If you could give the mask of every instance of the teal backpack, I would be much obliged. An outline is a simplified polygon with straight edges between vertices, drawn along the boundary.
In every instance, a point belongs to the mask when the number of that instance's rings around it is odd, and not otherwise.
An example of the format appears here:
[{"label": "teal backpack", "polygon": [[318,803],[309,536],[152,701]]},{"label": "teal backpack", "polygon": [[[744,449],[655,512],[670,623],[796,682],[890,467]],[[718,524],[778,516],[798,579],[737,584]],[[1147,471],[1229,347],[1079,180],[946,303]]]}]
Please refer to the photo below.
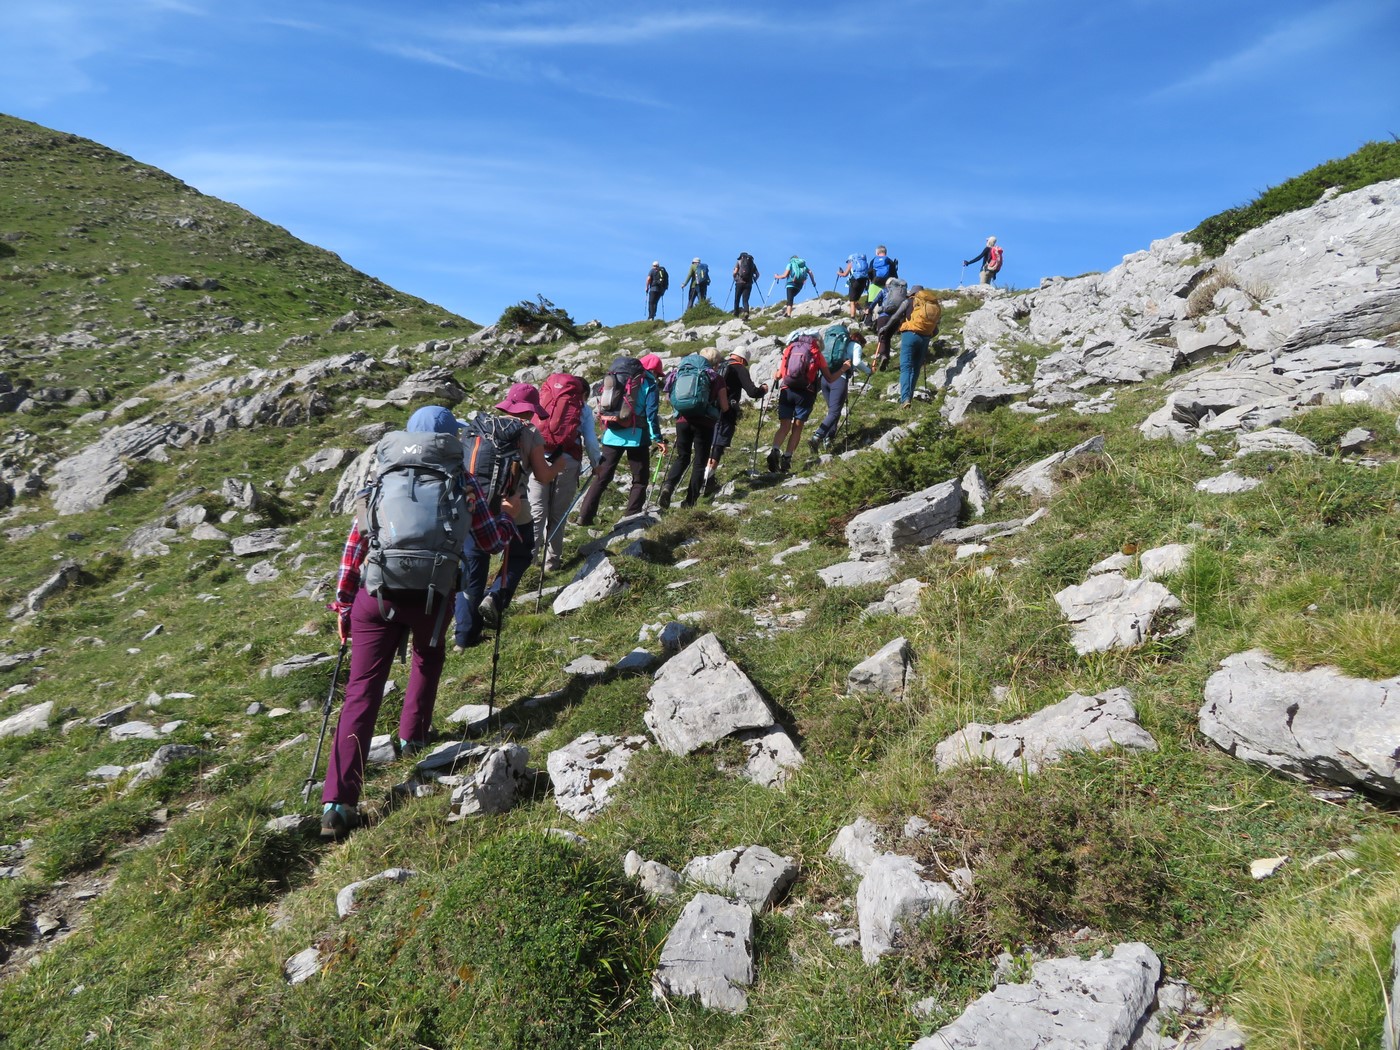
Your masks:
[{"label": "teal backpack", "polygon": [[794,256],[790,261],[789,268],[791,275],[790,279],[788,283],[800,289],[803,285],[808,277],[809,271],[808,267],[804,260]]},{"label": "teal backpack", "polygon": [[846,324],[838,322],[829,326],[822,331],[823,355],[827,362],[829,369],[833,372],[851,356],[849,332]]},{"label": "teal backpack", "polygon": [[711,384],[709,364],[698,352],[683,357],[673,374],[669,394],[670,403],[675,411],[682,416],[708,415],[711,405]]}]

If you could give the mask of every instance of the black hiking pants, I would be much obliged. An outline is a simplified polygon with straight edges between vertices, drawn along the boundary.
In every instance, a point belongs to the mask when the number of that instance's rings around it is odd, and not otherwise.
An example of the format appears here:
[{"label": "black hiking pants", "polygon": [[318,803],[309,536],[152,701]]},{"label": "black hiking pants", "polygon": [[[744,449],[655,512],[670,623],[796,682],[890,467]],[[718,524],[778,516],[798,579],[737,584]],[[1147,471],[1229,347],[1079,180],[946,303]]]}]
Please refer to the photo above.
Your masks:
[{"label": "black hiking pants", "polygon": [[687,488],[686,505],[695,504],[703,488],[704,473],[713,442],[717,420],[703,417],[694,419],[679,415],[676,421],[676,436],[673,461],[668,469],[664,484],[664,491],[673,492],[694,459],[694,465]]}]

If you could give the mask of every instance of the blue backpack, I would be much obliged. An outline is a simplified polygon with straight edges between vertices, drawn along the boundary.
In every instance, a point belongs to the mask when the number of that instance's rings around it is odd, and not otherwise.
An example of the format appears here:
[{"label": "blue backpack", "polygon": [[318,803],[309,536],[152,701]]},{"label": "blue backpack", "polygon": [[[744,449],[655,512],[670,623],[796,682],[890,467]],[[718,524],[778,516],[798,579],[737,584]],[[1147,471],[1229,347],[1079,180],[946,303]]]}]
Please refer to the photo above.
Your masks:
[{"label": "blue backpack", "polygon": [[672,375],[669,392],[670,403],[677,413],[683,416],[708,415],[711,405],[711,384],[709,364],[701,354],[693,353],[683,358]]},{"label": "blue backpack", "polygon": [[710,271],[707,263],[702,262],[696,265],[696,270],[695,277],[697,283],[706,284],[710,283]]},{"label": "blue backpack", "polygon": [[847,258],[850,265],[850,270],[849,277],[852,279],[861,279],[868,278],[870,274],[870,265],[866,256],[862,253],[857,253]]},{"label": "blue backpack", "polygon": [[898,261],[886,255],[876,255],[872,263],[873,274],[876,279],[884,279],[888,277],[897,275]]}]

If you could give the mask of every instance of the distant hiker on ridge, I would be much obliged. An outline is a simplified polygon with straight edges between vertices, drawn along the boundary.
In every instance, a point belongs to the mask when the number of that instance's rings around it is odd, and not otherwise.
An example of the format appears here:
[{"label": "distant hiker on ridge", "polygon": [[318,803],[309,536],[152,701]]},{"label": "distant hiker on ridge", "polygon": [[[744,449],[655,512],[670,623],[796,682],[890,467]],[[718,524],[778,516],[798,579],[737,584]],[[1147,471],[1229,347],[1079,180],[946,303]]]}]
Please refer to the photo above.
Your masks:
[{"label": "distant hiker on ridge", "polygon": [[845,278],[848,282],[848,308],[849,316],[853,321],[857,316],[858,304],[863,300],[870,283],[870,265],[864,253],[853,253],[847,257],[846,263],[837,273],[838,279]]},{"label": "distant hiker on ridge", "polygon": [[665,269],[658,261],[654,261],[647,275],[645,285],[647,301],[647,320],[654,320],[657,312],[657,306],[669,285],[669,277]]},{"label": "distant hiker on ridge", "polygon": [[[477,480],[464,471],[458,421],[448,409],[432,405],[413,412],[403,433],[388,435],[376,448],[377,477],[356,499],[357,512],[345,544],[333,603],[342,642],[353,640],[348,679],[323,786],[322,838],[339,839],[361,824],[358,806],[370,742],[395,656],[411,636],[411,661],[396,738],[399,752],[411,755],[427,746],[442,669],[448,612],[461,570],[460,539],[453,532],[444,532],[450,545],[442,591],[431,585],[419,590],[417,582],[396,573],[415,562],[381,555],[380,550],[394,551],[405,534],[388,537],[382,523],[393,520],[403,524],[402,502],[414,510],[425,504],[416,498],[436,483],[444,497],[459,504],[474,548],[487,554],[499,552],[518,538],[511,519],[517,509],[508,495],[497,513],[490,512],[487,494]],[[453,470],[445,486],[442,481],[441,467]],[[434,566],[434,561],[419,557],[418,565]]]},{"label": "distant hiker on ridge", "polygon": [[989,236],[982,252],[972,258],[963,262],[964,267],[976,263],[980,263],[979,283],[983,285],[993,283],[1003,264],[1003,249],[997,245],[997,240],[996,236]]},{"label": "distant hiker on ridge", "polygon": [[721,352],[715,346],[683,358],[667,380],[667,392],[671,405],[677,414],[676,425],[675,453],[657,501],[662,510],[668,508],[674,491],[688,467],[693,467],[682,507],[693,507],[700,495],[709,454],[713,444],[716,425],[721,415],[730,409],[727,387],[712,365]]},{"label": "distant hiker on ridge", "polygon": [[750,297],[754,281],[759,277],[759,271],[752,256],[746,252],[741,252],[736,261],[733,271],[735,294],[733,313],[737,318],[742,308],[743,317],[747,319],[750,312]]},{"label": "distant hiker on ridge", "polygon": [[694,257],[682,287],[688,288],[687,303],[687,310],[691,309],[698,301],[708,299],[708,290],[710,283],[710,274],[708,264],[703,263],[699,257]]},{"label": "distant hiker on ridge", "polygon": [[889,278],[898,276],[898,260],[888,256],[886,245],[881,245],[876,248],[876,253],[870,264],[871,269],[870,278],[874,285],[883,288]]},{"label": "distant hiker on ridge", "polygon": [[577,523],[586,527],[593,523],[601,497],[612,479],[622,456],[627,456],[632,483],[623,516],[633,516],[644,510],[650,470],[650,447],[655,444],[663,457],[666,451],[659,415],[659,380],[663,367],[660,356],[650,353],[641,358],[619,357],[611,364],[605,377],[597,415],[604,428],[600,463],[579,506]]},{"label": "distant hiker on ridge", "polygon": [[790,258],[786,269],[781,273],[774,275],[774,280],[785,280],[786,302],[783,317],[792,317],[794,300],[811,275],[806,262],[794,253]]}]

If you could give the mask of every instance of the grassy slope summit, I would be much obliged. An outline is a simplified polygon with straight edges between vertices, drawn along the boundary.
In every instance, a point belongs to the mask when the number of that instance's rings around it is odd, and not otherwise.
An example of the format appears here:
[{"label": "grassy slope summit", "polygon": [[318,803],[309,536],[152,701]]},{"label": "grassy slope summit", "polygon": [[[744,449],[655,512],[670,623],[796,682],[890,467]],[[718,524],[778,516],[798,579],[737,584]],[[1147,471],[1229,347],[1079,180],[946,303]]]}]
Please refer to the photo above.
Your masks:
[{"label": "grassy slope summit", "polygon": [[[332,410],[292,429],[232,429],[137,467],[126,489],[99,509],[55,520],[44,494],[23,497],[0,524],[0,609],[19,601],[68,558],[82,575],[36,616],[0,627],[0,655],[50,650],[0,673],[0,718],[44,700],[57,709],[52,729],[0,742],[0,865],[20,868],[0,889],[0,1042],[7,1047],[778,1047],[906,1047],[990,986],[998,951],[1087,952],[1136,938],[1250,1028],[1256,1047],[1375,1045],[1390,932],[1400,920],[1400,833],[1393,811],[1361,797],[1327,797],[1224,756],[1195,731],[1204,681],[1224,655],[1262,645],[1299,667],[1331,662],[1369,678],[1400,674],[1400,442],[1392,419],[1368,408],[1322,408],[1288,422],[1323,448],[1319,458],[1255,455],[1234,465],[1265,483],[1231,500],[1193,490],[1222,464],[1197,447],[1143,441],[1136,429],[1161,385],[1120,390],[1111,414],[1036,420],[1003,408],[951,429],[922,404],[918,439],[822,466],[820,482],[784,490],[747,477],[748,449],[735,448],[725,466],[748,510],[738,520],[705,508],[672,512],[647,535],[648,558],[616,558],[628,594],[560,619],[518,598],[502,639],[498,696],[534,764],[583,732],[640,733],[648,679],[569,680],[561,667],[584,653],[615,661],[636,645],[639,626],[695,609],[799,736],[807,764],[782,793],[726,773],[744,758],[732,741],[681,759],[653,748],[639,756],[580,847],[543,834],[571,824],[545,791],[505,816],[448,823],[445,792],[407,802],[336,848],[265,828],[269,817],[298,810],[329,668],[273,679],[260,673],[291,655],[334,651],[331,617],[321,608],[347,523],[325,509],[337,475],[287,476],[317,449],[354,446],[353,428],[406,415],[371,400],[429,364],[454,367],[472,408],[490,400],[483,387],[536,360],[525,347],[482,356],[435,342],[466,322],[390,290],[236,209],[95,145],[6,118],[0,268],[0,370],[39,386],[106,386],[107,405],[146,396],[120,420],[178,414],[180,401],[155,379],[203,360],[223,377],[360,350],[379,362],[369,373],[324,384]],[[1100,432],[1106,451],[1066,470],[1044,521],[969,561],[942,547],[903,558],[900,575],[928,583],[917,616],[864,619],[883,586],[827,591],[814,572],[844,556],[843,525],[857,512],[981,466],[991,480]],[[644,899],[621,873],[627,849],[680,869],[690,858],[756,842],[797,860],[802,870],[788,900],[756,922],[757,982],[739,1018],[651,1000],[648,976],[681,903]],[[852,926],[853,879],[824,853],[837,829],[860,815],[876,821],[899,847],[932,867],[970,865],[977,880],[958,921],[925,924],[877,968],[833,943],[824,914]],[[969,721],[1007,721],[1064,698],[1125,684],[1159,750],[1076,756],[1029,777],[981,769],[936,774],[932,747]],[[1077,657],[1051,596],[1125,544],[1196,543],[1188,567],[1165,581],[1197,620],[1193,633],[1132,652]],[[130,550],[132,531],[198,505],[220,520],[224,479],[253,483],[264,503],[219,525],[234,537],[276,524],[287,530],[275,580],[254,584],[226,541],[173,538],[163,557]],[[85,406],[55,400],[7,421],[6,470],[51,462],[99,432]],[[130,774],[93,775],[148,760],[156,742],[116,739],[86,720],[123,705],[201,753],[130,789]],[[919,676],[901,702],[845,693],[849,668],[901,633],[919,655]],[[437,712],[486,698],[489,650],[450,656]],[[874,386],[849,422],[853,449],[906,420]],[[349,918],[336,918],[336,891],[394,865],[420,872],[406,884],[375,883]],[[664,349],[658,323],[604,331],[596,360],[639,345]],[[1373,468],[1342,458],[1337,441],[1356,424],[1377,431]],[[315,944],[326,969],[296,988],[284,982],[283,962]],[[372,772],[366,798],[383,800],[407,772],[400,764]],[[942,337],[954,346],[972,299],[950,295]],[[1295,861],[1265,883],[1249,878],[1250,860],[1287,855]],[[217,278],[217,291],[160,289],[154,277]],[[995,519],[1029,514],[1029,499],[995,505]],[[931,833],[903,841],[908,816],[924,817]],[[351,308],[367,316],[344,332],[329,326]],[[771,557],[803,539],[812,545],[775,566]],[[796,325],[762,315],[762,330],[782,333]],[[58,932],[37,938],[41,916],[59,921]],[[94,345],[54,340],[80,329]],[[1027,370],[1047,348],[1022,347]]]}]

